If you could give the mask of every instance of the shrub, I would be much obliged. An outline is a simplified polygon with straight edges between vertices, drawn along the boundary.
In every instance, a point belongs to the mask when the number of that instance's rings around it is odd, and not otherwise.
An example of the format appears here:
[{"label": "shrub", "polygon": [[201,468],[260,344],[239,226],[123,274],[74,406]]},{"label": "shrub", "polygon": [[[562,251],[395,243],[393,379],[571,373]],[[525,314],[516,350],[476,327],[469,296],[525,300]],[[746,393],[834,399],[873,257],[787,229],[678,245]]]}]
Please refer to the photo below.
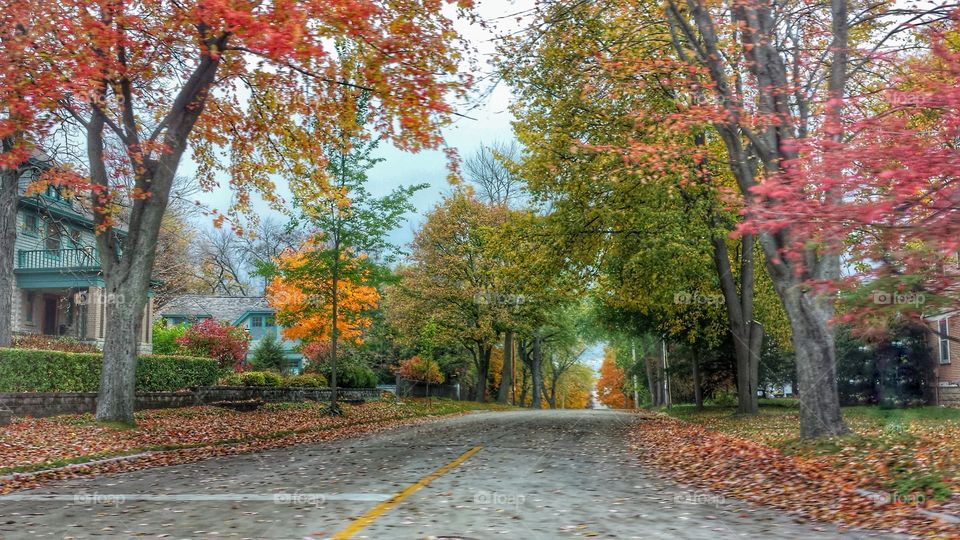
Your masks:
[{"label": "shrub", "polygon": [[284,379],[280,374],[275,372],[268,371],[264,373],[264,385],[266,386],[277,387],[284,386]]},{"label": "shrub", "polygon": [[347,388],[372,388],[376,387],[378,380],[376,373],[369,367],[361,364],[347,364],[339,367],[337,375],[337,383],[338,387]]},{"label": "shrub", "polygon": [[255,371],[248,371],[240,374],[239,373],[240,381],[244,386],[265,386],[265,372]]},{"label": "shrub", "polygon": [[[78,353],[21,349],[0,349],[0,392],[43,392],[48,391],[71,392],[93,392],[99,389],[102,353]],[[214,384],[222,372],[215,361],[203,358],[152,355],[140,357],[136,372],[136,389],[143,391],[173,391],[195,386],[204,386]]]},{"label": "shrub", "polygon": [[217,384],[223,386],[243,386],[243,373],[239,372],[229,372],[224,376],[217,381]]},{"label": "shrub", "polygon": [[38,334],[22,334],[13,336],[13,347],[21,349],[26,349],[81,353],[95,353],[100,351],[95,345],[82,342],[74,338],[42,335]]},{"label": "shrub", "polygon": [[284,380],[282,376],[277,373],[268,371],[248,371],[239,374],[240,383],[245,386],[264,386],[277,387],[284,386]]},{"label": "shrub", "polygon": [[301,345],[300,351],[304,358],[305,362],[304,372],[319,373],[324,369],[324,366],[328,365],[331,346],[329,341],[322,341],[318,342],[312,342]]},{"label": "shrub", "polygon": [[265,371],[269,370],[281,372],[285,362],[285,356],[283,348],[277,337],[273,332],[269,332],[260,341],[252,353],[251,364],[252,369],[260,371]]},{"label": "shrub", "polygon": [[147,355],[139,357],[137,369],[137,389],[144,391],[157,391],[176,390],[193,387],[213,385],[221,374],[222,370],[215,361],[209,359],[184,356],[158,355]]},{"label": "shrub", "polygon": [[222,368],[231,368],[239,371],[248,353],[250,336],[246,329],[209,319],[205,319],[187,328],[184,334],[176,339],[176,343],[187,353],[192,356],[201,356],[217,360]]},{"label": "shrub", "polygon": [[317,374],[305,374],[288,378],[284,386],[297,387],[323,388],[329,385],[327,380],[323,375]]},{"label": "shrub", "polygon": [[153,353],[159,355],[173,355],[179,353],[181,348],[176,341],[185,334],[188,326],[184,324],[168,326],[161,320],[154,322],[152,343],[153,347]]}]

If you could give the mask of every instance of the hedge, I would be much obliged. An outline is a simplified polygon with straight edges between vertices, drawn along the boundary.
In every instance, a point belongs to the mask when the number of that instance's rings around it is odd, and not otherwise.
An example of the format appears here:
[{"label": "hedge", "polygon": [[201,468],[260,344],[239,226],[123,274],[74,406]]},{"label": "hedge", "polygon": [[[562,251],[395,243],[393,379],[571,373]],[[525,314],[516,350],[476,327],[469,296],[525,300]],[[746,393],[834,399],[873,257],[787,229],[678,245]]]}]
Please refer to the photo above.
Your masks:
[{"label": "hedge", "polygon": [[[102,361],[102,353],[76,353],[23,349],[0,349],[0,392],[93,392],[98,391]],[[173,391],[195,386],[212,386],[223,373],[215,360],[191,357],[150,355],[139,357],[136,373],[136,389],[143,391]]]}]

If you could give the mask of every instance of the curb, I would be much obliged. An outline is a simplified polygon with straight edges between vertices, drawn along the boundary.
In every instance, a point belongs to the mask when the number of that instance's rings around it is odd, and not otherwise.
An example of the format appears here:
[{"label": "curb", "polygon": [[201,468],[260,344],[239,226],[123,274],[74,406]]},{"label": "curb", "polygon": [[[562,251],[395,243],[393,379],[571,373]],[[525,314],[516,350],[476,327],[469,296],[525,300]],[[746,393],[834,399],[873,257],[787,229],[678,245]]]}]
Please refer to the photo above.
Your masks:
[{"label": "curb", "polygon": [[47,474],[52,472],[65,471],[106,464],[138,459],[156,454],[156,451],[148,451],[139,453],[88,461],[80,463],[75,463],[47,469],[41,469],[33,471],[21,472],[0,476],[0,482],[4,481],[28,479],[41,474]]}]

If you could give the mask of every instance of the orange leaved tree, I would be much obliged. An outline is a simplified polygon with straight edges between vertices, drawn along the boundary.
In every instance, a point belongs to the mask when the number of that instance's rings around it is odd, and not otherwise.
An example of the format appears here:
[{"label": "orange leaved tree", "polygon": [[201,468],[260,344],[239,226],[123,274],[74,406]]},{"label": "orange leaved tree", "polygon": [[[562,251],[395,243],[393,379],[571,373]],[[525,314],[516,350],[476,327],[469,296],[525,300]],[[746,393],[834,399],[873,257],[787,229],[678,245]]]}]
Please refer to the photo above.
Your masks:
[{"label": "orange leaved tree", "polygon": [[597,382],[598,397],[601,403],[613,408],[627,408],[632,405],[632,401],[624,394],[625,378],[624,370],[616,364],[614,351],[608,347],[604,352],[604,357],[600,369],[600,376]]},{"label": "orange leaved tree", "polygon": [[[341,249],[336,267],[338,271],[335,276],[330,270],[329,250],[320,237],[315,236],[304,243],[299,250],[286,252],[277,259],[275,276],[267,289],[268,302],[276,308],[276,321],[282,326],[285,337],[305,343],[330,342],[335,338],[344,339],[360,344],[364,330],[373,323],[366,313],[377,307],[381,294],[370,284],[371,266],[366,257]],[[332,390],[331,411],[336,411],[337,388],[334,370],[330,382]],[[335,370],[335,359],[331,358],[332,366]]]}]

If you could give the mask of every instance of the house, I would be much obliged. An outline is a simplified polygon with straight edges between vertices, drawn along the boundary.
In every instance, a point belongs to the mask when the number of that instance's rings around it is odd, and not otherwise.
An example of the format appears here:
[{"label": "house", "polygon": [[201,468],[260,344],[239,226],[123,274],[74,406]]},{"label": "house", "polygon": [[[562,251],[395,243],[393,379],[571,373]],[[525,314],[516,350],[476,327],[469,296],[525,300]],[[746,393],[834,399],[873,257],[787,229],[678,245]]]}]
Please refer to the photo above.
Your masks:
[{"label": "house", "polygon": [[[16,334],[40,334],[72,338],[99,346],[104,342],[106,310],[109,299],[106,294],[95,238],[92,216],[74,197],[65,197],[57,186],[48,186],[45,192],[27,196],[27,187],[40,176],[46,166],[39,157],[29,161],[24,167],[18,183],[17,234],[15,248],[12,330]],[[140,353],[152,352],[152,297],[148,299],[143,315],[143,329],[139,341]],[[122,243],[123,232],[118,233]]]},{"label": "house", "polygon": [[283,338],[275,321],[275,311],[268,303],[265,297],[238,297],[195,295],[183,295],[172,299],[158,310],[158,314],[168,325],[189,324],[202,319],[211,319],[225,322],[247,329],[251,337],[249,358],[256,347],[267,334],[277,335],[293,372],[300,372],[303,367],[303,356],[296,350],[300,342]]},{"label": "house", "polygon": [[960,406],[960,311],[948,311],[937,315],[925,317],[926,322],[932,327],[935,333],[931,333],[930,342],[933,353],[934,364],[933,371],[933,394],[934,402],[939,405]]}]

